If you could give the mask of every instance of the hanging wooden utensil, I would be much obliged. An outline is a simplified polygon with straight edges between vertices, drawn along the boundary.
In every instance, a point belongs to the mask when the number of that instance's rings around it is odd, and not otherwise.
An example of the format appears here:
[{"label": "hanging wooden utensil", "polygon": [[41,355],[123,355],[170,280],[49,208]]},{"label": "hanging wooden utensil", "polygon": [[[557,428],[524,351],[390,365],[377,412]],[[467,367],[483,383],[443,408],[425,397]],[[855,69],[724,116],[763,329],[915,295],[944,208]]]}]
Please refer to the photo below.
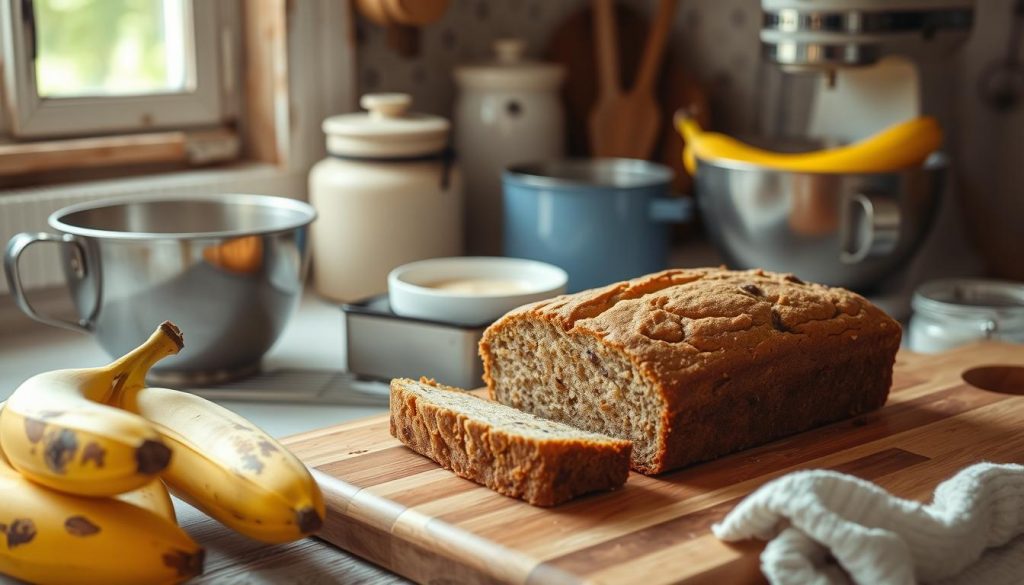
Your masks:
[{"label": "hanging wooden utensil", "polygon": [[[567,73],[562,93],[566,116],[566,151],[569,156],[582,157],[591,156],[589,136],[589,116],[599,96],[597,65],[595,58],[595,33],[593,6],[588,2],[564,19],[553,31],[544,53],[546,60],[563,65]],[[659,140],[651,158],[674,169],[673,190],[682,193],[691,193],[691,178],[684,170],[682,160],[684,141],[672,122],[672,114],[680,108],[690,112],[704,128],[711,128],[710,110],[706,94],[695,75],[687,71],[680,56],[666,50],[661,74],[656,76],[657,98],[662,114],[659,124]],[[634,85],[650,29],[649,20],[632,7],[616,2],[614,16],[618,51],[619,77],[623,87]]]},{"label": "hanging wooden utensil", "polygon": [[[593,6],[587,2],[557,26],[549,39],[545,54],[546,60],[562,65],[567,70],[562,95],[567,119],[567,153],[571,156],[583,157],[591,155],[590,147],[589,116],[600,94],[598,80],[595,31]],[[648,29],[647,20],[633,8],[616,3],[614,18],[618,48],[619,77],[624,85],[631,85],[636,75]]]},{"label": "hanging wooden utensil", "polygon": [[448,8],[449,0],[354,0],[355,7],[367,19],[386,28],[387,44],[400,55],[411,58],[419,54],[419,28],[433,23],[440,19]]},{"label": "hanging wooden utensil", "polygon": [[596,52],[596,60],[598,64],[599,96],[589,120],[591,151],[595,156],[606,157],[647,158],[651,156],[661,129],[661,111],[655,96],[655,81],[663,59],[669,31],[675,14],[676,0],[661,0],[645,49],[636,81],[628,92],[623,92],[619,76],[618,53],[612,0],[594,0]]}]

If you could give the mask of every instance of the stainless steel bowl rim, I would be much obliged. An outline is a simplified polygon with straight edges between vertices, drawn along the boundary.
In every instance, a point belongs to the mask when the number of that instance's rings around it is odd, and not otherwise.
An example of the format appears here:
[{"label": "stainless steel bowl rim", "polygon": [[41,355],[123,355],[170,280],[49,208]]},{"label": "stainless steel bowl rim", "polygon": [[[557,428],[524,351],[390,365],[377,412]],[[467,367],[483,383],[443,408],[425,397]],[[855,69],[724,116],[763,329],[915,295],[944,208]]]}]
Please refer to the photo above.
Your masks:
[{"label": "stainless steel bowl rim", "polygon": [[[590,189],[600,188],[616,190],[645,189],[653,186],[669,184],[672,180],[674,172],[667,166],[645,160],[621,158],[569,158],[560,160],[522,163],[511,166],[502,174],[504,179],[524,186],[554,189]],[[612,181],[599,180],[602,172],[612,175]]]},{"label": "stainless steel bowl rim", "polygon": [[816,176],[853,176],[864,177],[881,176],[915,172],[923,170],[928,171],[937,171],[947,168],[949,160],[947,155],[941,151],[936,151],[931,154],[920,167],[908,167],[891,171],[870,173],[820,172],[792,171],[775,169],[754,163],[730,159],[703,159],[698,157],[698,166],[705,165],[722,169],[736,171],[754,171],[762,173],[774,173]]},{"label": "stainless steel bowl rim", "polygon": [[[126,240],[183,240],[233,238],[247,236],[272,234],[293,230],[309,225],[318,217],[314,208],[306,202],[281,196],[246,194],[217,194],[206,195],[156,196],[128,196],[100,199],[71,205],[57,210],[48,217],[48,224],[54,229],[68,234],[85,237]],[[182,202],[185,201],[208,201],[218,203],[256,205],[266,207],[286,208],[304,216],[300,221],[286,222],[272,228],[241,230],[223,230],[204,232],[163,233],[104,230],[70,225],[62,221],[64,217],[84,211],[127,204]]]},{"label": "stainless steel bowl rim", "polygon": [[[934,313],[957,317],[968,317],[993,314],[1015,318],[1024,318],[1024,283],[1002,280],[984,279],[956,278],[930,281],[920,286],[915,290],[912,301],[912,307],[917,312]],[[972,304],[952,302],[944,298],[949,292],[959,288],[968,288],[973,290],[982,302],[986,297],[994,300],[1015,301],[1019,304]]]}]

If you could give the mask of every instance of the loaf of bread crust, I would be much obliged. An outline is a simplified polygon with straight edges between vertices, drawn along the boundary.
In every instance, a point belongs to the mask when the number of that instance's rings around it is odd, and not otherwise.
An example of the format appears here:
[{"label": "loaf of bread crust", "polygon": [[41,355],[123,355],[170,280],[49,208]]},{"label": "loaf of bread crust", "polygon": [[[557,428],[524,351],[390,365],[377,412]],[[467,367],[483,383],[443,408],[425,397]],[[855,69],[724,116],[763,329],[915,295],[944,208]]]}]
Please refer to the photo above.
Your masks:
[{"label": "loaf of bread crust", "polygon": [[666,271],[604,287],[531,304],[512,311],[487,329],[480,344],[485,379],[493,399],[518,409],[633,442],[632,467],[639,472],[655,474],[767,442],[777,438],[881,407],[887,398],[902,331],[898,323],[860,296],[847,290],[806,283],[796,277],[757,270],[683,269]]},{"label": "loaf of bread crust", "polygon": [[390,430],[392,435],[417,452],[428,457],[459,475],[482,484],[504,495],[520,498],[539,506],[551,506],[588,492],[610,489],[623,485],[629,475],[631,444],[627,441],[608,437],[537,417],[450,387],[442,386],[428,380],[395,379],[391,383],[390,406]]}]

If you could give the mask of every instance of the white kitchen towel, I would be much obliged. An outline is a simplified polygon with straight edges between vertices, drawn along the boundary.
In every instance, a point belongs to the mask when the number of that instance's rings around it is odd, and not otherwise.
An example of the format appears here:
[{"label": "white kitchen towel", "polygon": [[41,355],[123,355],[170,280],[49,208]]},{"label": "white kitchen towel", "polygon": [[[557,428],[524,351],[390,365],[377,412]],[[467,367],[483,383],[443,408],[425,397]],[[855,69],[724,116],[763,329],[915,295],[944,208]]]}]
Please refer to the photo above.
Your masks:
[{"label": "white kitchen towel", "polygon": [[973,583],[1012,584],[1024,582],[1024,465],[980,463],[964,469],[937,487],[930,505],[898,498],[872,483],[844,474],[824,470],[798,471],[769,482],[738,504],[722,521],[711,528],[721,540],[734,541],[756,538],[769,541],[761,557],[761,569],[771,583],[779,585],[801,584],[834,585],[849,583],[880,585],[907,585],[919,582],[948,585]]}]

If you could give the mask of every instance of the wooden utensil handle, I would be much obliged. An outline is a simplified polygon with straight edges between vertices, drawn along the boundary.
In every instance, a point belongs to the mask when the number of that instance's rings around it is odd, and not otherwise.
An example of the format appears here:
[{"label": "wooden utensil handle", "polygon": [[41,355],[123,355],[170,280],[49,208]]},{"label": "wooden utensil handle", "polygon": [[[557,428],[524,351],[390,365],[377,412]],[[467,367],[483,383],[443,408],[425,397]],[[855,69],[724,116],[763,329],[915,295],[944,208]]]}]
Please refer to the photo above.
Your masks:
[{"label": "wooden utensil handle", "polygon": [[633,90],[644,90],[649,91],[653,88],[654,78],[662,63],[668,35],[673,23],[677,0],[661,0],[645,48],[640,67]]},{"label": "wooden utensil handle", "polygon": [[419,28],[395,23],[391,23],[386,28],[386,36],[387,44],[400,55],[407,58],[411,58],[417,56],[419,52]]},{"label": "wooden utensil handle", "polygon": [[618,45],[614,20],[614,7],[613,0],[593,0],[594,20],[593,19],[599,91],[603,95],[613,95],[620,92],[618,53]]}]

